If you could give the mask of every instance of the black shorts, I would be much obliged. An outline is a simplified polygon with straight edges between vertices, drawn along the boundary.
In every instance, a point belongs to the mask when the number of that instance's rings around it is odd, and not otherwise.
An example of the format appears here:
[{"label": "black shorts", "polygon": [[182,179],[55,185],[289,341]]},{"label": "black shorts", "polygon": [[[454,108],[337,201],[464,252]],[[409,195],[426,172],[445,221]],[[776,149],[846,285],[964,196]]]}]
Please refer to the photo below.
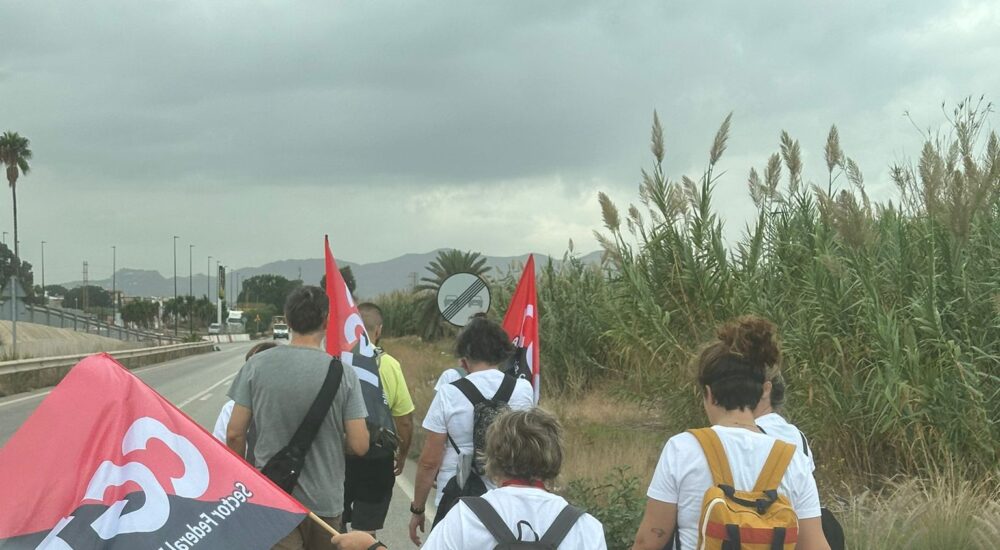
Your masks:
[{"label": "black shorts", "polygon": [[376,531],[384,527],[384,523],[392,497],[395,480],[394,471],[394,459],[362,459],[348,457],[345,464],[344,502],[343,525],[350,524],[353,530]]}]

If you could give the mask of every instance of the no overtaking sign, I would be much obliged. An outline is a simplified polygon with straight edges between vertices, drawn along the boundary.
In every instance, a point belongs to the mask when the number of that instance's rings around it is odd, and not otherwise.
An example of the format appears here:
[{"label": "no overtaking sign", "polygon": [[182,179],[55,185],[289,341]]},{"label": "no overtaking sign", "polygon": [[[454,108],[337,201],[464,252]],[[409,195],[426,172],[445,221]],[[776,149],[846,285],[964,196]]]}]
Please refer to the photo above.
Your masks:
[{"label": "no overtaking sign", "polygon": [[483,279],[476,275],[469,273],[458,273],[447,278],[438,289],[437,300],[439,310],[446,321],[457,326],[465,326],[477,313],[484,313],[489,310],[491,297],[488,285]]}]

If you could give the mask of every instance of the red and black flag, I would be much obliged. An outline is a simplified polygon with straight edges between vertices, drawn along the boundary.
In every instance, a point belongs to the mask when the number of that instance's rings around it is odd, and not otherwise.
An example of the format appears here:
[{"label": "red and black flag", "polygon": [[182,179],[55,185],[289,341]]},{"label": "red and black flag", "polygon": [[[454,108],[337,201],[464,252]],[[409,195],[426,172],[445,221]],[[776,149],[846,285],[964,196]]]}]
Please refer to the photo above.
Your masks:
[{"label": "red and black flag", "polygon": [[303,520],[308,511],[206,432],[201,427],[106,354],[89,356],[74,367],[0,452],[0,548],[62,550],[101,549],[204,550],[271,547]]},{"label": "red and black flag", "polygon": [[379,350],[369,336],[355,301],[338,268],[326,236],[325,241],[325,259],[326,291],[329,301],[328,325],[326,331],[326,350],[331,356],[339,357],[345,366],[351,366],[361,382],[361,390],[368,414],[366,422],[370,437],[369,451],[365,456],[369,458],[385,458],[394,456],[398,442],[393,418],[384,391],[379,373]]},{"label": "red and black flag", "polygon": [[504,371],[513,376],[527,379],[533,386],[535,404],[540,400],[539,330],[535,267],[533,255],[530,255],[503,321],[503,328],[511,338],[517,349],[516,353]]}]

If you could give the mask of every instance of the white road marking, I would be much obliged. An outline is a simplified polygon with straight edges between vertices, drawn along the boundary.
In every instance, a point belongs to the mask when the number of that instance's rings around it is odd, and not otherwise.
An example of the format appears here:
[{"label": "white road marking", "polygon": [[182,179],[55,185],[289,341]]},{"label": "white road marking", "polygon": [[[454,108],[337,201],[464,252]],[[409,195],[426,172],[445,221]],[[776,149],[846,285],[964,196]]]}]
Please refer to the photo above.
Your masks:
[{"label": "white road marking", "polygon": [[211,398],[213,394],[212,393],[208,393],[200,398],[199,400],[201,401],[205,401]]},{"label": "white road marking", "polygon": [[14,399],[0,403],[0,407],[2,407],[14,404],[36,398],[43,397],[49,394],[53,390],[49,390],[42,393],[34,394]]},{"label": "white road marking", "polygon": [[235,378],[236,373],[228,375],[214,384],[190,398],[176,405],[179,408],[183,408],[194,401],[203,397],[217,387]]},{"label": "white road marking", "polygon": [[[407,477],[406,471],[401,475],[396,477],[396,484],[406,495],[411,502],[414,500],[414,485]],[[433,488],[430,496],[429,501],[426,505],[426,511],[433,517],[436,512],[436,507],[433,502]],[[412,463],[412,459],[407,461]]]},{"label": "white road marking", "polygon": [[[7,401],[0,402],[0,408],[32,399],[44,397],[51,393],[53,391],[54,387],[43,392],[29,395]],[[137,373],[144,373],[153,371],[168,366],[173,366],[174,361],[177,361],[189,358],[196,358],[201,356],[199,355],[177,359],[155,365],[134,369],[130,372]]]}]

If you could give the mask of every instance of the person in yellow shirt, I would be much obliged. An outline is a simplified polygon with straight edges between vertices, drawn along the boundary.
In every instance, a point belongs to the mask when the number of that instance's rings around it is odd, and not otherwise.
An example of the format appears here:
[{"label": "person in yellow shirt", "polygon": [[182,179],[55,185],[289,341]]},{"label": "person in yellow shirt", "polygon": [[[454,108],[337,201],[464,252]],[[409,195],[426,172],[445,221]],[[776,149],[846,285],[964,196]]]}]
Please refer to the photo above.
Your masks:
[{"label": "person in yellow shirt", "polygon": [[[415,408],[399,363],[395,358],[379,349],[377,354],[379,373],[385,396],[395,423],[399,444],[394,458],[378,459],[348,456],[346,460],[342,530],[346,531],[348,525],[354,530],[368,532],[374,536],[376,531],[383,528],[391,499],[396,476],[402,473],[412,438],[413,428],[412,416]],[[383,316],[379,307],[372,303],[360,303],[358,309],[370,339],[377,345],[382,334]]]}]

